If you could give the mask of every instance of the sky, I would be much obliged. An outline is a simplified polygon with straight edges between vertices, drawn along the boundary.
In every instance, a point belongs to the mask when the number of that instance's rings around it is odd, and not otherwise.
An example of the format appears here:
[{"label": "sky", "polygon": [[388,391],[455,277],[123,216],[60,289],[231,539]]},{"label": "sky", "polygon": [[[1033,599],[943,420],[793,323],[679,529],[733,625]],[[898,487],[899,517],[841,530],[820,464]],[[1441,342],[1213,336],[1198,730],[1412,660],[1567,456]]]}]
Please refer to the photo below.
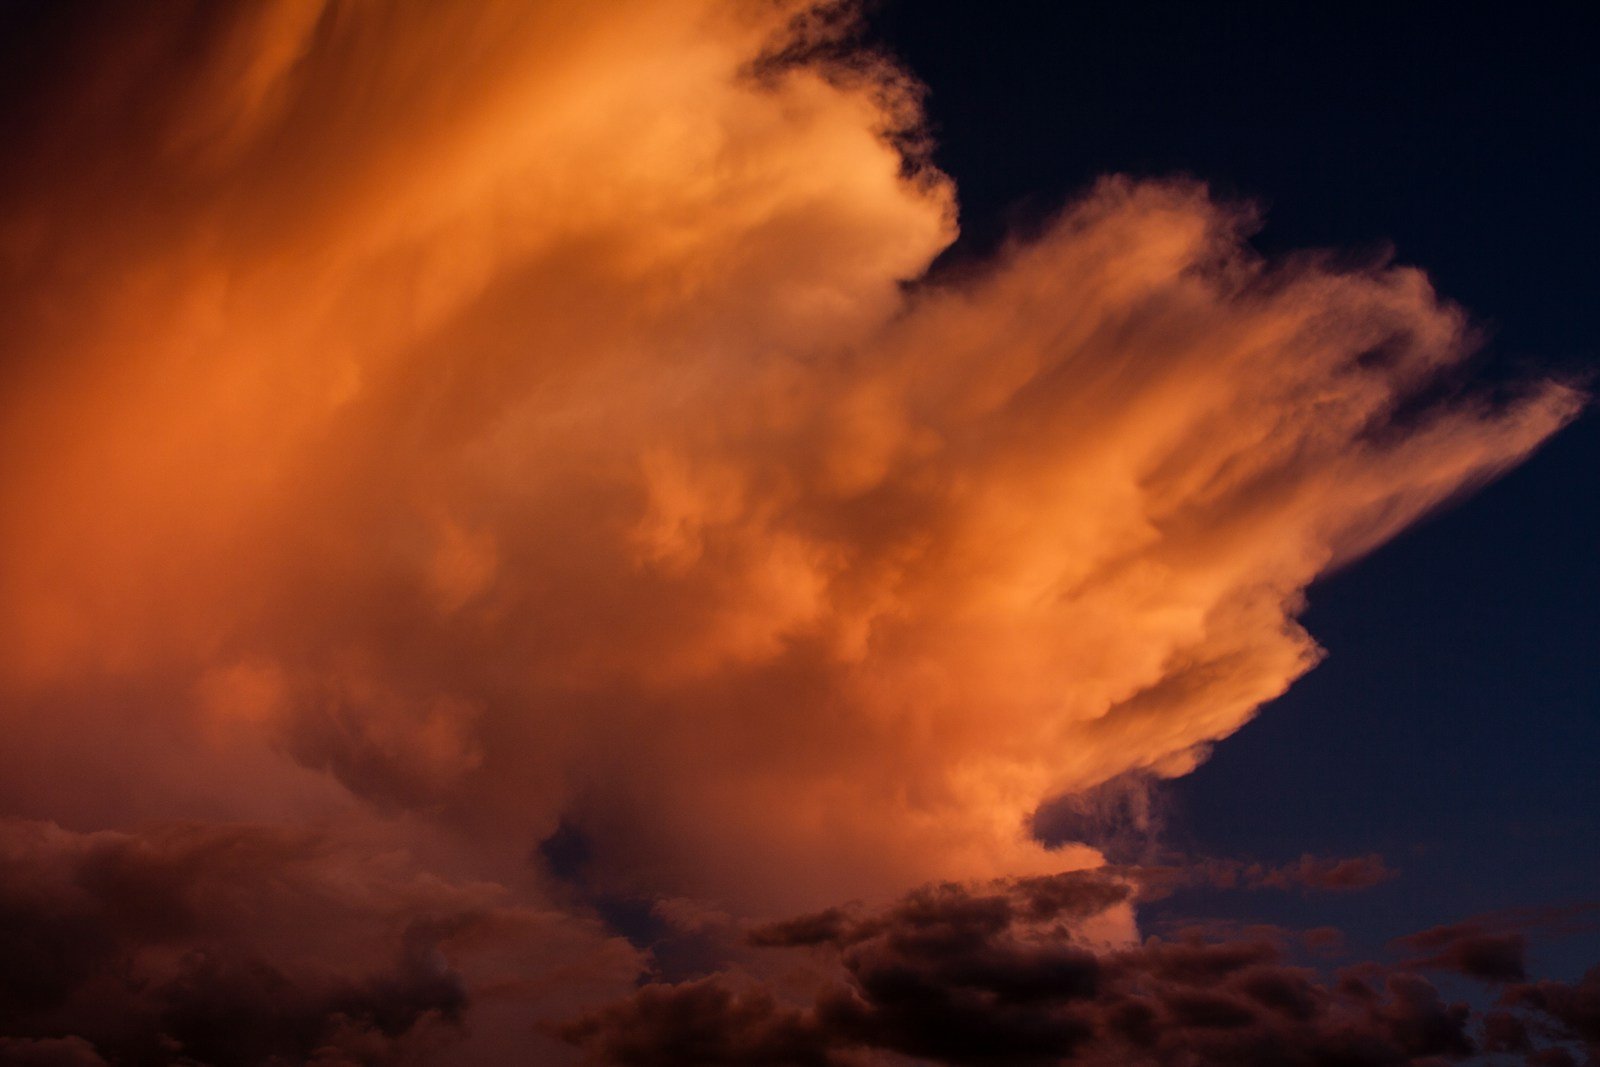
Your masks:
[{"label": "sky", "polygon": [[657,0],[608,2],[164,1],[147,5],[15,2],[1,7],[0,399],[0,1064],[113,1064],[1575,1064],[1600,1060],[1600,640],[1594,327],[1594,13],[1554,3],[1483,15],[1432,6],[1293,12],[1264,6]]}]

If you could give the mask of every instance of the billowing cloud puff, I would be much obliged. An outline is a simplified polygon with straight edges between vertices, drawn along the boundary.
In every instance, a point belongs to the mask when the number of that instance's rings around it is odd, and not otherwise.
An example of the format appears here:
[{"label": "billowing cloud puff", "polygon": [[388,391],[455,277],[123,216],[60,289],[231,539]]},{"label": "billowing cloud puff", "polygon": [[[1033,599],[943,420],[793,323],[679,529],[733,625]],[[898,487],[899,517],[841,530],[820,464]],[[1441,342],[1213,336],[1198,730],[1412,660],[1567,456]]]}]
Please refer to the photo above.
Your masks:
[{"label": "billowing cloud puff", "polygon": [[[845,47],[849,9],[794,0],[753,5],[708,0],[412,5],[300,0],[169,3],[34,20],[29,81],[5,103],[16,159],[0,193],[0,729],[0,805],[68,833],[267,834],[334,827],[360,856],[396,835],[428,878],[497,886],[528,907],[553,899],[527,857],[562,825],[583,836],[592,892],[678,899],[760,916],[891,894],[931,879],[1039,875],[1099,861],[1087,846],[1045,847],[1029,830],[1039,803],[1122,776],[1178,776],[1314,663],[1318,648],[1295,622],[1308,583],[1526,455],[1575,412],[1576,394],[1549,382],[1491,402],[1446,388],[1474,345],[1470,326],[1414,269],[1307,254],[1268,262],[1246,244],[1257,215],[1190,182],[1102,181],[1035,238],[933,281],[926,268],[956,236],[954,188],[922,158],[916,85],[887,61]],[[376,1020],[371,969],[306,986],[306,1018]],[[383,966],[406,967],[404,928],[392,926]],[[449,1023],[440,984],[415,1015]],[[69,997],[97,963],[60,978]],[[130,952],[113,929],[102,960]]]}]

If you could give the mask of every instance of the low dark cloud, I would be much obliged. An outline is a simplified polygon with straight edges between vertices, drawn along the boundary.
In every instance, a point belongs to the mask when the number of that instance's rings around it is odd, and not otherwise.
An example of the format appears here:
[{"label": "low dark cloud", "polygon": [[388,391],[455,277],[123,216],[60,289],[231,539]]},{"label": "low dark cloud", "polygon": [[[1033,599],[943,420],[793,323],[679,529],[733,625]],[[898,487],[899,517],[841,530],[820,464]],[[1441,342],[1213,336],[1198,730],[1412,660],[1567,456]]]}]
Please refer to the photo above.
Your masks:
[{"label": "low dark cloud", "polygon": [[1186,857],[1171,853],[1159,863],[1117,868],[1139,883],[1141,899],[1152,900],[1186,889],[1299,891],[1304,892],[1349,892],[1369,889],[1395,878],[1400,874],[1376,853],[1353,857],[1321,857],[1306,853],[1297,860],[1281,864],[1213,857]]},{"label": "low dark cloud", "polygon": [[783,947],[829,945],[845,950],[893,934],[904,944],[913,936],[917,944],[933,950],[970,947],[972,939],[999,935],[1018,925],[1084,920],[1132,897],[1133,883],[1095,871],[1075,871],[1052,876],[1008,880],[981,891],[950,883],[919,888],[882,913],[860,916],[840,907],[786,921],[757,927],[748,935],[751,943],[765,947]]},{"label": "low dark cloud", "polygon": [[468,1002],[464,984],[440,950],[443,942],[474,921],[480,906],[467,892],[382,870],[384,861],[358,863],[347,850],[313,833],[261,827],[172,827],[144,834],[74,834],[47,823],[8,822],[0,826],[0,979],[0,1012],[8,1039],[0,1049],[0,1064],[253,1064],[271,1062],[386,1063],[456,1024]]},{"label": "low dark cloud", "polygon": [[655,984],[644,986],[630,1001],[595,1012],[557,1030],[569,1042],[586,1047],[597,1062],[645,1067],[680,1065],[769,1064],[778,1067],[832,1063],[829,1037],[819,1027],[813,1014],[780,1005],[766,990],[736,991],[717,979],[705,979],[671,985]]},{"label": "low dark cloud", "polygon": [[1536,1012],[1536,1024],[1540,1031],[1558,1039],[1582,1043],[1593,1061],[1600,1061],[1600,965],[1590,969],[1575,984],[1546,980],[1510,986],[1502,997],[1503,1004]]},{"label": "low dark cloud", "polygon": [[1382,857],[1376,854],[1346,858],[1327,858],[1306,854],[1293,863],[1273,868],[1249,867],[1243,872],[1246,881],[1262,887],[1283,889],[1300,888],[1324,891],[1350,891],[1368,889],[1396,877],[1397,872],[1386,865]]},{"label": "low dark cloud", "polygon": [[0,1065],[7,1067],[105,1067],[106,1062],[89,1043],[78,1037],[31,1039],[0,1037]]},{"label": "low dark cloud", "polygon": [[[825,960],[828,977],[806,996],[788,996],[731,974],[682,983],[645,985],[631,999],[576,1018],[559,1032],[600,1064],[849,1064],[892,1053],[935,1064],[1118,1064],[1307,1067],[1391,1067],[1458,1062],[1497,1053],[1525,1055],[1530,1063],[1559,1063],[1571,1044],[1600,1040],[1600,968],[1576,985],[1545,981],[1511,983],[1491,1010],[1451,1001],[1410,965],[1359,964],[1330,977],[1294,962],[1283,938],[1262,931],[1209,940],[1195,932],[1123,946],[1098,943],[1089,933],[1093,917],[1125,900],[1132,889],[1124,874],[1080,872],[971,887],[946,884],[924,888],[877,912],[833,909],[752,930],[754,945],[807,950]],[[1415,962],[1499,983],[1521,973],[1521,955],[1465,925],[1423,932],[1401,943],[1434,955]]]},{"label": "low dark cloud", "polygon": [[1411,961],[1411,965],[1456,972],[1472,978],[1493,982],[1513,982],[1526,978],[1525,960],[1526,940],[1519,932],[1493,933],[1478,923],[1469,922],[1436,927],[1399,939],[1399,944],[1408,949],[1423,954]]}]

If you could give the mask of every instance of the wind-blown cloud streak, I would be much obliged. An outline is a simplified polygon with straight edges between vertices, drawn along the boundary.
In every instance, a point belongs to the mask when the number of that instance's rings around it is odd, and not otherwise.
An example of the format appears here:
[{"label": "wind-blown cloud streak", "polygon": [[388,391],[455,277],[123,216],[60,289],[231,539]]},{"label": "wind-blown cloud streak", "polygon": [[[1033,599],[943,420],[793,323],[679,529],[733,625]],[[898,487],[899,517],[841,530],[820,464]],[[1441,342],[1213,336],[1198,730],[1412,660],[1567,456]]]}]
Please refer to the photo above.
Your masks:
[{"label": "wind-blown cloud streak", "polygon": [[[403,5],[267,0],[35,14],[36,78],[7,106],[20,151],[0,199],[0,627],[0,800],[25,837],[167,851],[196,840],[298,841],[366,892],[394,884],[359,857],[393,847],[444,897],[490,885],[506,899],[442,910],[552,909],[562,897],[527,856],[562,825],[584,835],[592,890],[775,916],[857,897],[882,900],[928,880],[1036,876],[1100,862],[1089,846],[1040,842],[1029,829],[1039,804],[1127,773],[1179,776],[1316,662],[1319,650],[1295,621],[1309,583],[1524,457],[1577,410],[1575,391],[1548,381],[1495,401],[1449,388],[1476,344],[1469,322],[1414,269],[1307,254],[1268,262],[1247,246],[1258,215],[1191,182],[1101,181],[1038,236],[938,281],[924,272],[956,236],[954,188],[922,158],[916,85],[888,61],[847,47],[848,11],[797,2]],[[474,985],[435,984],[396,1017],[361,998],[408,980],[414,915],[386,889],[385,924],[359,959],[310,979],[270,963],[313,1016],[395,1036],[470,1014]],[[18,1039],[66,1039],[97,963],[82,962]],[[583,948],[529,949],[531,973],[560,974],[569,949],[612,982],[623,947],[577,918]],[[145,967],[104,900],[62,924],[106,931],[93,959]],[[14,863],[21,897],[83,868],[32,848]],[[192,886],[220,876],[207,846],[164,876]],[[466,941],[426,943],[461,974]],[[223,960],[258,965],[255,946],[227,943]],[[288,925],[293,892],[258,905]],[[295,1031],[325,1042],[337,1027],[307,1021]]]}]

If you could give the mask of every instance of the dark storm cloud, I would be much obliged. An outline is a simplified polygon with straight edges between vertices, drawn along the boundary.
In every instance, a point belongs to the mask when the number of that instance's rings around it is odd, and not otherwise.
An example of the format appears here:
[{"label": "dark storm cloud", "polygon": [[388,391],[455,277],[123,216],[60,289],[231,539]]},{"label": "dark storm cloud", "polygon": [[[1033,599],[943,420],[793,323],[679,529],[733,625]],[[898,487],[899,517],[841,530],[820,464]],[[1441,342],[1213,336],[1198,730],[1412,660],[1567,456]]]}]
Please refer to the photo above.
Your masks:
[{"label": "dark storm cloud", "polygon": [[832,1063],[831,1042],[812,1014],[779,1004],[767,990],[734,990],[715,978],[670,985],[648,984],[626,1003],[602,1009],[556,1030],[564,1039],[588,1049],[595,1060],[624,1067],[669,1067],[695,1065],[769,1064],[773,1067],[808,1067]]},{"label": "dark storm cloud", "polygon": [[[969,887],[947,884],[924,888],[883,909],[866,914],[834,909],[755,929],[750,938],[755,945],[806,949],[832,967],[808,997],[786,1001],[776,991],[732,975],[643,987],[633,998],[569,1022],[560,1033],[600,1064],[847,1064],[890,1053],[938,1064],[1134,1064],[1218,1067],[1395,1067],[1463,1061],[1481,1054],[1516,1051],[1558,1063],[1562,1042],[1593,1041],[1600,1032],[1600,968],[1576,985],[1542,982],[1510,985],[1493,1011],[1447,1001],[1428,979],[1408,969],[1369,963],[1346,969],[1333,979],[1291,962],[1281,938],[1268,931],[1209,941],[1192,934],[1120,948],[1097,943],[1077,932],[1085,918],[1126,898],[1129,884],[1110,875],[1079,872],[1066,876]],[[1472,930],[1439,928],[1404,940],[1413,949],[1433,949],[1468,976],[1499,980],[1513,970],[1509,959],[1486,954]]]},{"label": "dark storm cloud", "polygon": [[49,824],[8,821],[0,830],[0,1005],[9,1041],[0,1051],[0,1062],[157,1064],[182,1060],[217,1065],[304,1061],[381,1063],[454,1023],[467,1003],[463,982],[446,962],[439,946],[487,910],[468,893],[385,869],[388,860],[359,859],[315,834],[260,827],[172,827],[146,835],[69,833]]},{"label": "dark storm cloud", "polygon": [[790,947],[828,944],[838,948],[848,948],[894,932],[903,937],[915,933],[918,943],[936,947],[944,938],[966,943],[968,938],[998,935],[1016,924],[1084,920],[1132,897],[1133,885],[1100,871],[1077,871],[1051,876],[1023,878],[994,885],[987,893],[950,883],[919,888],[882,913],[861,917],[839,908],[755,928],[749,935],[750,943],[764,947]]}]

